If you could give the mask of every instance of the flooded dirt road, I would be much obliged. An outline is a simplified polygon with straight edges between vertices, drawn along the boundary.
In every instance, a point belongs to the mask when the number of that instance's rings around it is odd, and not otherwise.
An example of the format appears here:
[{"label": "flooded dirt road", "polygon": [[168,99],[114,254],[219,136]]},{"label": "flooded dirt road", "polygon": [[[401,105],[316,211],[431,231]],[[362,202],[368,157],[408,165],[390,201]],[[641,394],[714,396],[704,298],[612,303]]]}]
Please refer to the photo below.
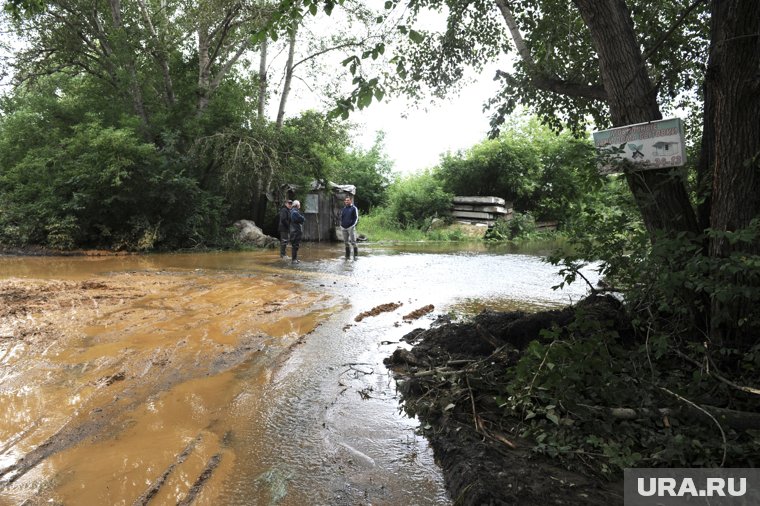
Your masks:
[{"label": "flooded dirt road", "polygon": [[[399,412],[395,385],[381,361],[398,347],[400,337],[414,327],[428,327],[436,317],[476,312],[486,305],[498,309],[534,309],[565,304],[584,295],[584,286],[556,293],[549,288],[559,281],[554,269],[535,256],[512,254],[479,246],[455,252],[428,247],[364,248],[358,262],[343,261],[339,247],[308,245],[302,250],[303,263],[294,267],[278,259],[274,251],[91,258],[0,258],[0,504],[449,504],[440,473],[425,440],[415,434],[416,423]],[[390,302],[396,308],[357,320],[358,315]],[[430,304],[435,309],[415,320],[404,321],[404,317]]]}]

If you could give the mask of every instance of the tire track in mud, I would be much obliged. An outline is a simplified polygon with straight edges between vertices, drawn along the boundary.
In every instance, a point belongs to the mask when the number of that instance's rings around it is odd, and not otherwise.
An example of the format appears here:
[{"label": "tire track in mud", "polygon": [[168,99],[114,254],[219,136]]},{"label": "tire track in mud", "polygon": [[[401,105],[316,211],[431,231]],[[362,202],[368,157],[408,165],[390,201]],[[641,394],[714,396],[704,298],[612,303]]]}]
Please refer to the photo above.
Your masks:
[{"label": "tire track in mud", "polygon": [[[107,283],[34,282],[0,281],[0,298],[15,305],[0,312],[0,328],[4,321],[22,322],[10,337],[30,352],[14,360],[13,369],[24,373],[14,375],[13,383],[0,384],[7,394],[25,383],[32,388],[46,387],[46,395],[61,395],[59,406],[78,398],[72,413],[58,412],[55,396],[33,404],[42,407],[25,414],[28,422],[5,434],[1,454],[10,465],[0,468],[0,490],[9,493],[13,488],[29,492],[26,475],[55,455],[64,455],[64,461],[79,448],[98,447],[123,434],[146,408],[183,383],[219,376],[247,363],[268,369],[279,355],[271,352],[311,325],[314,317],[300,318],[305,307],[307,315],[317,314],[326,301],[316,293],[294,295],[284,282],[231,276],[195,278],[174,277],[169,281],[161,275],[136,276],[129,273],[117,280],[109,278]],[[227,452],[224,441],[214,449],[210,437],[211,457],[195,444],[178,445],[172,463],[144,490],[120,497],[140,505],[175,492],[162,489],[168,480],[176,482],[178,470],[191,457],[207,461],[203,470],[184,469],[181,474],[200,472],[194,483],[187,482],[186,497],[173,499],[193,503],[213,476],[218,475]],[[50,492],[37,489],[27,500],[44,501]],[[166,296],[169,300],[159,309],[150,303]],[[213,436],[214,428],[199,426],[200,434]],[[42,480],[55,479],[56,463],[51,474]],[[116,294],[108,299],[99,293],[107,291]],[[82,332],[92,324],[94,335]],[[6,349],[2,360],[10,359],[11,351]],[[13,408],[12,402],[0,398],[4,405]],[[169,446],[164,453],[165,458],[172,454]],[[54,357],[64,349],[63,359]],[[138,336],[138,340],[128,341],[130,335]],[[203,423],[218,423],[218,418]],[[56,416],[47,416],[51,408]]]},{"label": "tire track in mud", "polygon": [[[140,383],[151,385],[149,390],[140,390],[140,385],[131,378],[121,380],[125,388],[115,395],[113,400],[104,406],[99,405],[88,412],[86,421],[71,419],[61,429],[9,467],[0,471],[0,484],[11,485],[47,458],[72,447],[89,438],[95,440],[119,429],[124,414],[131,412],[153,395],[170,390],[174,386],[199,377],[220,374],[254,358],[261,348],[254,348],[252,341],[257,341],[262,336],[255,336],[231,350],[223,352],[208,363],[209,367],[190,369],[186,362],[182,372],[164,367],[150,367],[149,373],[139,377]],[[114,382],[104,382],[104,389],[113,386]],[[102,393],[109,396],[111,391]],[[97,399],[93,399],[90,403],[96,403]],[[156,374],[152,378],[150,372]],[[196,361],[195,366],[201,365]]]}]

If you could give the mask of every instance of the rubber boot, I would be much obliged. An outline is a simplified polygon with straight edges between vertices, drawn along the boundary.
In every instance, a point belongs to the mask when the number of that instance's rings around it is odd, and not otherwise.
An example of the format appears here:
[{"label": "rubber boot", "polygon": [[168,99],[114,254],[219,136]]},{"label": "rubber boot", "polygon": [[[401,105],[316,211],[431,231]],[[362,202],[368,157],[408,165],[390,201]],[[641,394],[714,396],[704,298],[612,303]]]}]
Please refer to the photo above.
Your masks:
[{"label": "rubber boot", "polygon": [[346,246],[345,251],[345,258],[346,260],[350,260],[351,256],[350,247],[348,246]]},{"label": "rubber boot", "polygon": [[354,254],[354,260],[356,260],[358,256],[358,247],[354,246],[353,250]]},{"label": "rubber boot", "polygon": [[298,249],[300,248],[292,248],[292,262],[290,263],[300,263],[300,262],[297,257],[298,255]]},{"label": "rubber boot", "polygon": [[287,242],[283,241],[281,241],[280,250],[280,254],[281,258],[285,258],[286,256],[286,252]]}]

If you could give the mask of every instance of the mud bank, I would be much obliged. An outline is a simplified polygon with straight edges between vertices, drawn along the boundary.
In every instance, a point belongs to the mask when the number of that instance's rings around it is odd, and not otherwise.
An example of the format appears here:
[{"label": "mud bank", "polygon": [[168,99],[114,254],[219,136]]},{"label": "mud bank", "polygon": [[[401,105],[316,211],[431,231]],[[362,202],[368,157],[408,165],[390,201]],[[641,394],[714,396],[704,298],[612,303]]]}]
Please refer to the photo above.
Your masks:
[{"label": "mud bank", "polygon": [[[417,329],[406,335],[403,340],[413,345],[412,349],[399,348],[384,362],[395,374],[405,411],[419,417],[424,434],[429,440],[444,473],[447,488],[456,505],[538,505],[555,504],[602,505],[623,504],[622,483],[608,483],[557,466],[555,461],[533,452],[534,442],[518,437],[521,420],[507,416],[494,399],[503,394],[504,374],[509,366],[514,365],[529,342],[539,338],[541,330],[555,326],[563,327],[574,319],[575,307],[568,308],[531,314],[519,312],[483,312],[467,323],[443,323],[426,330]],[[607,317],[615,313],[615,303],[608,299],[583,302]]]}]

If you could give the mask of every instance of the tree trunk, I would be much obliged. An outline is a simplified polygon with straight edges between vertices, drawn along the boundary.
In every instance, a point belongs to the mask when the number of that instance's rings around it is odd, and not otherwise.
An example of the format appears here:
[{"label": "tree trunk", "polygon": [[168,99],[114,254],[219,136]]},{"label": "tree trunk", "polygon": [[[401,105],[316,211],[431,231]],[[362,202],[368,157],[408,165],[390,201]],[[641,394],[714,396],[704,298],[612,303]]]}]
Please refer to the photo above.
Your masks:
[{"label": "tree trunk", "polygon": [[120,0],[111,0],[109,1],[114,29],[118,39],[115,43],[117,57],[124,58],[129,77],[129,89],[135,114],[141,119],[143,129],[147,131],[149,121],[147,113],[145,109],[141,86],[138,78],[133,54],[131,49],[126,42],[126,37],[123,36],[123,24]]},{"label": "tree trunk", "polygon": [[[649,78],[639,42],[636,37],[631,16],[624,0],[574,0],[589,30],[599,57],[601,75],[607,96],[613,126],[621,126],[658,120],[662,118],[657,99],[657,90]],[[634,195],[645,225],[653,238],[656,231],[675,232],[698,232],[696,217],[688,196],[684,182],[679,172],[671,169],[651,169],[627,172],[626,176],[628,184]]]},{"label": "tree trunk", "polygon": [[291,28],[289,40],[289,49],[283,88],[276,121],[276,126],[278,129],[282,127],[284,119],[285,108],[290,90],[293,74],[293,66],[295,50],[297,30],[297,24],[294,23]]},{"label": "tree trunk", "polygon": [[197,115],[201,116],[209,104],[210,84],[210,70],[211,64],[209,52],[210,44],[209,35],[207,26],[203,25],[198,28],[198,53],[199,63],[198,86],[198,92]]},{"label": "tree trunk", "polygon": [[259,78],[258,116],[262,122],[265,118],[265,114],[267,99],[268,88],[267,65],[268,38],[264,38],[260,45],[260,57],[258,78]]},{"label": "tree trunk", "polygon": [[[716,231],[735,231],[747,227],[753,219],[760,219],[760,3],[755,0],[715,0],[712,5],[712,46],[705,85],[706,109],[705,125],[709,125],[709,136],[705,139],[708,146],[703,146],[704,168],[711,171],[708,180],[711,185],[710,202],[710,227]],[[740,322],[756,322],[757,318],[751,317],[757,309],[748,298],[737,295],[734,301],[714,299],[711,309],[712,322],[711,335],[718,343],[732,348],[747,349],[757,342],[760,329]],[[709,245],[709,253],[712,257],[723,258],[735,253],[760,254],[760,241],[730,243],[725,237],[713,236]],[[748,285],[752,291],[760,288],[751,276],[718,272],[714,275],[723,282],[744,286]]]},{"label": "tree trunk", "polygon": [[151,52],[161,69],[164,83],[164,98],[166,103],[169,107],[173,106],[175,102],[175,98],[168,60],[168,54],[155,28],[144,0],[138,0],[142,15],[148,28],[153,43],[155,47]]},{"label": "tree trunk", "polygon": [[[715,34],[715,49],[710,67],[713,71],[707,86],[715,100],[711,121],[715,125],[713,145],[714,153],[712,172],[712,199],[710,223],[714,230],[731,231],[747,227],[752,219],[760,216],[760,3],[756,0],[714,0],[712,12]],[[710,246],[710,254],[722,257],[731,251],[731,246],[723,239],[713,240]],[[760,244],[755,244],[751,252],[760,254]]]}]

